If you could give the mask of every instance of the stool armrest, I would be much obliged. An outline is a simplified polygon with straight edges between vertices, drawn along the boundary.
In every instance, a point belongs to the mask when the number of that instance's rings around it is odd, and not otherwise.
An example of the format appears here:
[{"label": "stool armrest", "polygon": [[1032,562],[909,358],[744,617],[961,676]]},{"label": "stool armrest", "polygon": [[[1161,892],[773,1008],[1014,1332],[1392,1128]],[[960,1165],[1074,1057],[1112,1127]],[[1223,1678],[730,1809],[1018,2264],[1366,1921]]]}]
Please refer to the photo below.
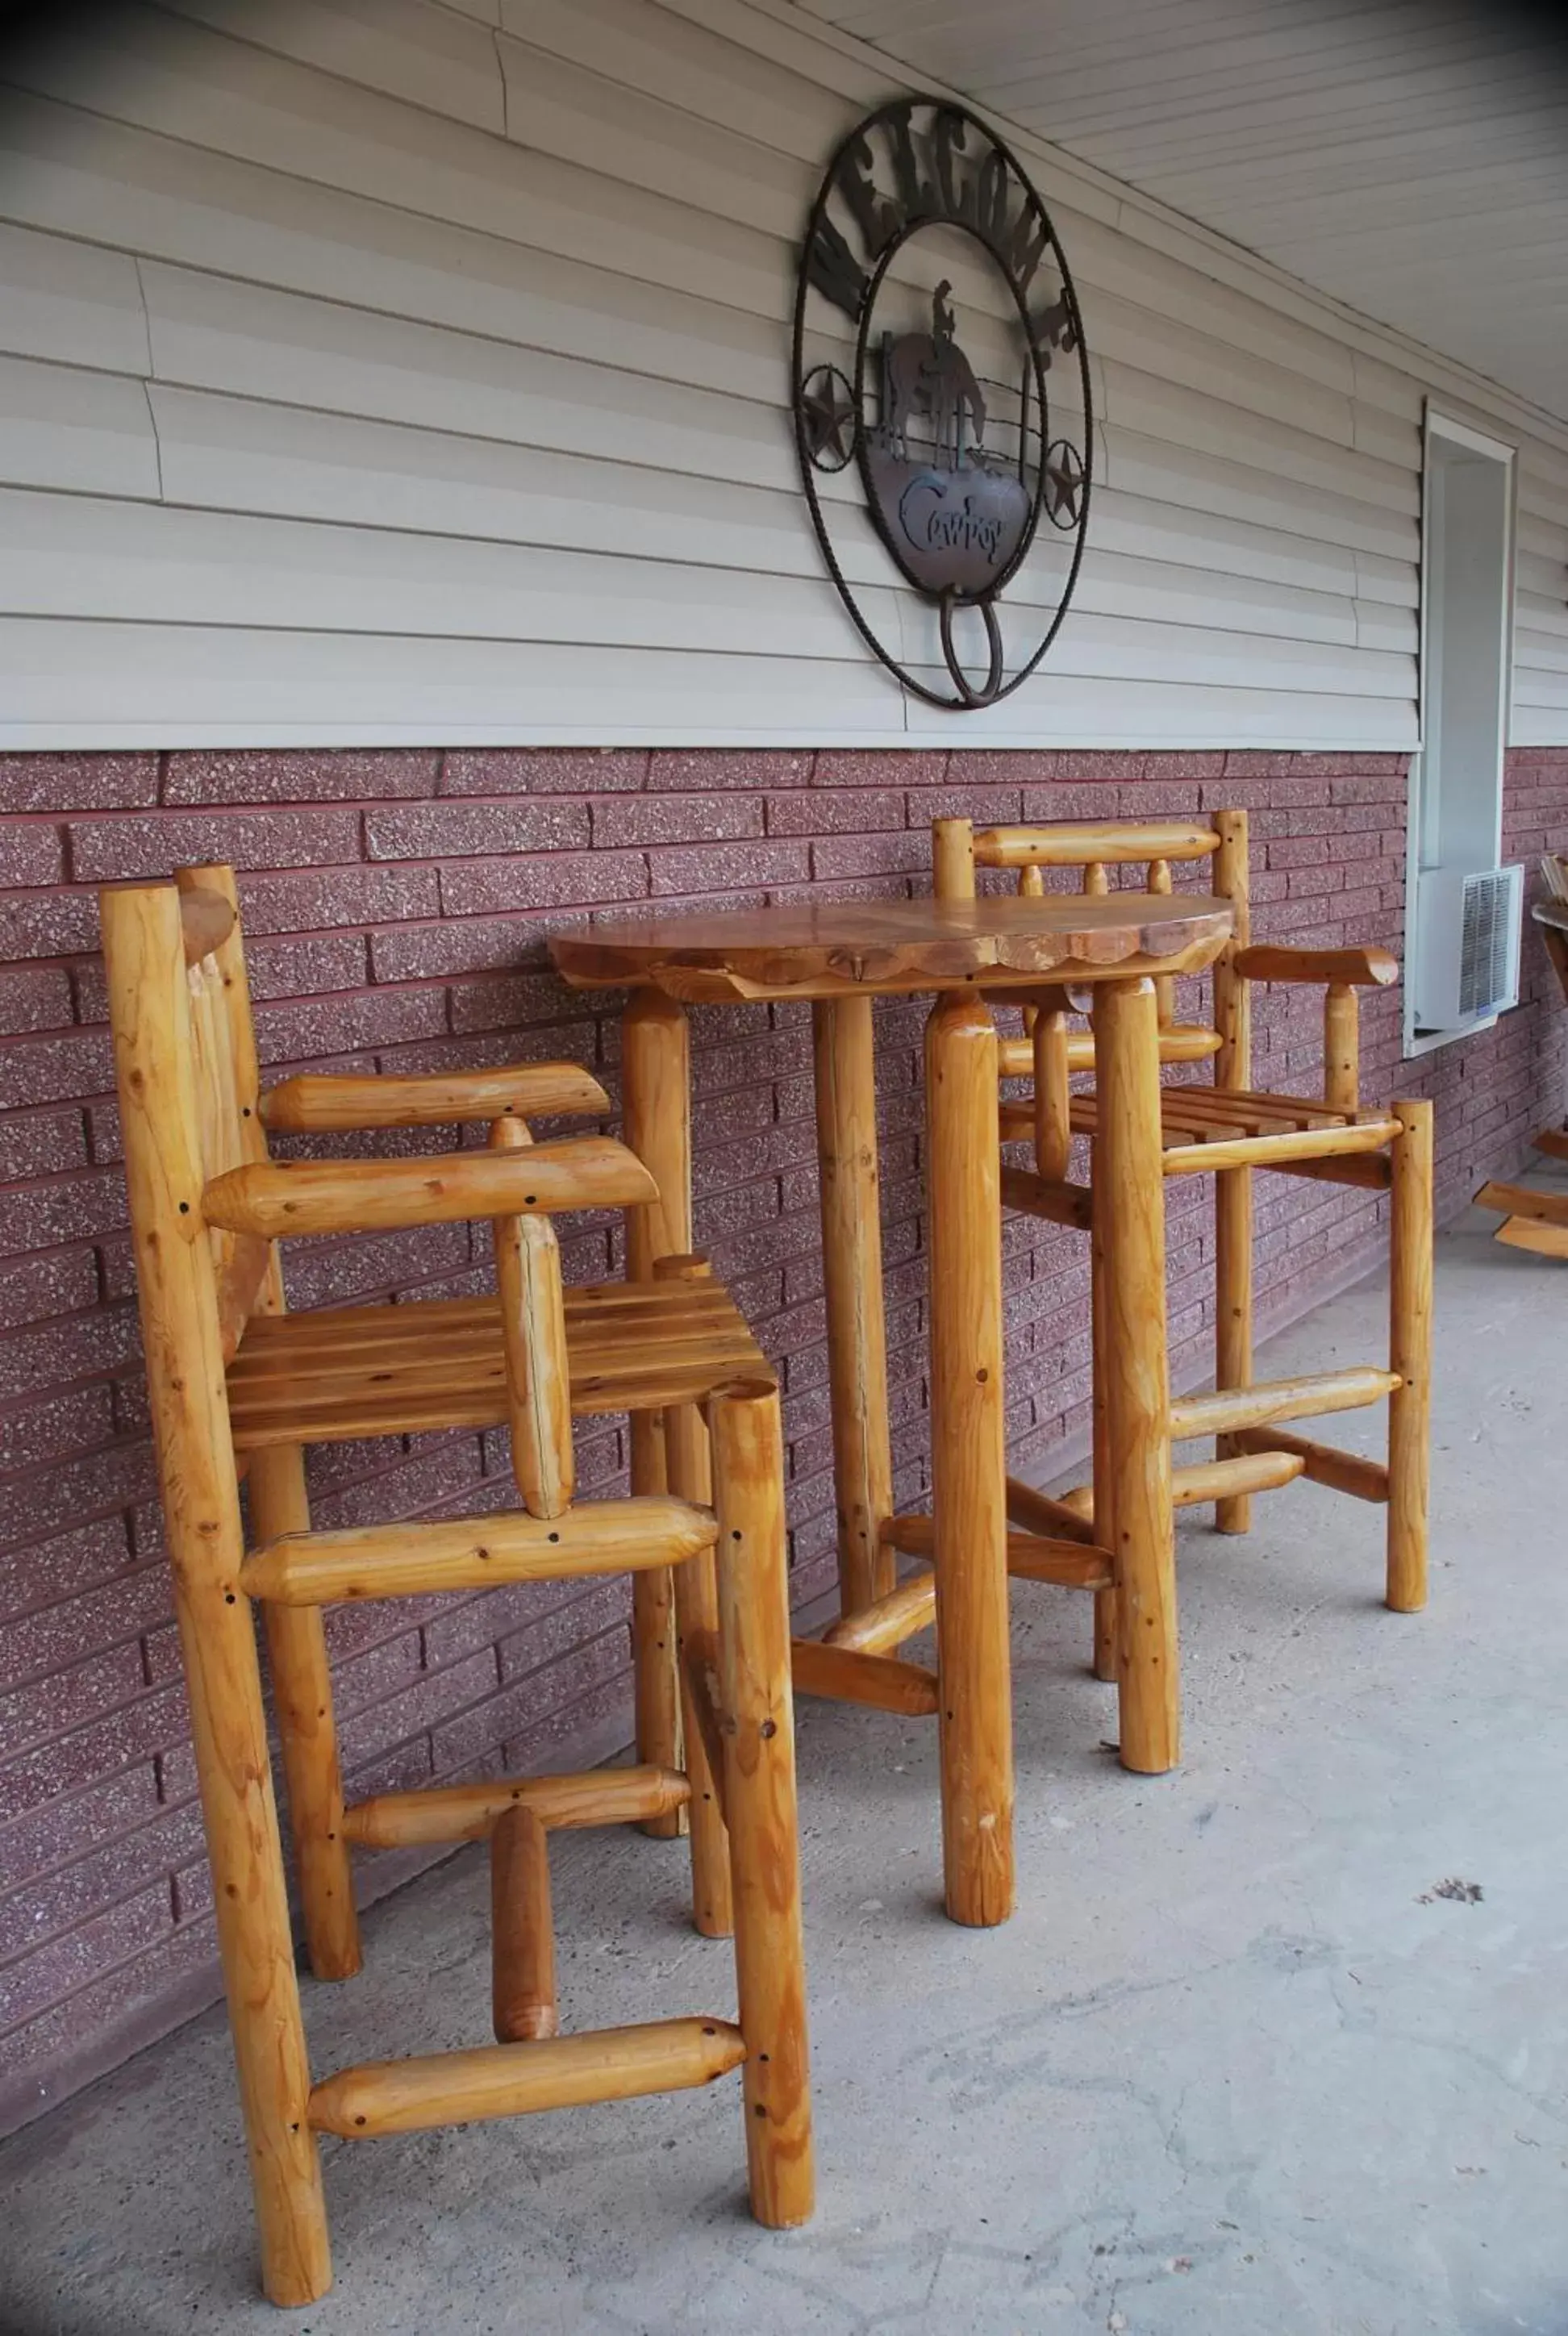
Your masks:
[{"label": "stool armrest", "polygon": [[1232,960],[1233,970],[1244,979],[1312,985],[1389,986],[1398,978],[1399,962],[1391,952],[1378,947],[1327,949],[1307,949],[1271,944],[1255,944],[1239,950]]},{"label": "stool armrest", "polygon": [[504,1115],[556,1113],[603,1113],[610,1110],[609,1096],[589,1073],[572,1063],[535,1063],[490,1069],[405,1076],[307,1075],[289,1077],[261,1095],[260,1114],[264,1125],[274,1132],[335,1132],[493,1121]]},{"label": "stool armrest", "polygon": [[656,1182],[632,1152],[617,1139],[598,1135],[569,1138],[513,1151],[479,1151],[404,1160],[306,1161],[253,1164],[229,1172],[205,1185],[201,1205],[207,1225],[265,1238],[364,1231],[583,1208],[643,1206],[657,1200]]}]

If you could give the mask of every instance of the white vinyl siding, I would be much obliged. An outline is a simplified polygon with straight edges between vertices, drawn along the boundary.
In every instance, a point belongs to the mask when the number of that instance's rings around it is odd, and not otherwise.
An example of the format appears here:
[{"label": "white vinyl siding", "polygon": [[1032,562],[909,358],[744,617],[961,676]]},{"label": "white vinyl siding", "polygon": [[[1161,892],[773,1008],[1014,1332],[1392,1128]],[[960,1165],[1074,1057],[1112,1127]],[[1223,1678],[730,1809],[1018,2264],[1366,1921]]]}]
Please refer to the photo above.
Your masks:
[{"label": "white vinyl siding", "polygon": [[[998,709],[954,717],[910,701],[864,649],[823,570],[797,481],[788,413],[788,329],[798,234],[828,152],[890,78],[839,39],[729,0],[183,0],[84,16],[83,37],[10,63],[32,85],[0,95],[0,745],[347,742],[1051,744],[1407,749],[1416,744],[1422,378],[1368,350],[1376,336],[1086,171],[1025,147],[1076,276],[1095,363],[1097,484],[1077,599],[1040,675]],[[1568,438],[1498,423],[1479,382],[1466,392],[1480,422],[1522,443],[1516,739],[1568,738]],[[915,660],[936,656],[931,612],[893,579],[846,480],[835,486],[849,572],[880,629]]]}]

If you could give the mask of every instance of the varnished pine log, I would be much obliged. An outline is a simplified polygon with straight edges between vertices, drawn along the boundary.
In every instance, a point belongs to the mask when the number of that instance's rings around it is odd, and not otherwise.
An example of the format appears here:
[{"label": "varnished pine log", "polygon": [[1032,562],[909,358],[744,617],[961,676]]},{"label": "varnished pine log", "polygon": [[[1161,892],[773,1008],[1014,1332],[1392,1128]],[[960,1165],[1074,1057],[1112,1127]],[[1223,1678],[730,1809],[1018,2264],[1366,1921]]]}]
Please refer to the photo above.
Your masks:
[{"label": "varnished pine log", "polygon": [[819,1002],[813,1008],[816,1120],[835,1493],[839,1533],[840,1607],[846,1618],[893,1588],[894,1565],[881,1539],[881,1526],[892,1509],[891,1436],[889,1428],[872,1000],[866,997]]},{"label": "varnished pine log", "polygon": [[1156,860],[1186,861],[1206,857],[1215,850],[1218,840],[1213,829],[1202,822],[1174,821],[1027,824],[975,830],[972,847],[978,865],[1011,869],[1024,865],[1078,867],[1089,862],[1114,864]]},{"label": "varnished pine log", "polygon": [[519,1802],[498,1815],[490,1837],[492,1959],[492,2028],[498,2043],[538,2041],[557,2036],[560,2027],[546,1826],[535,1810]]},{"label": "varnished pine log", "polygon": [[880,1652],[867,1651],[822,1640],[794,1639],[792,1644],[792,1679],[796,1694],[850,1702],[913,1717],[932,1715],[938,1710],[938,1684],[935,1671]]},{"label": "varnished pine log", "polygon": [[928,1140],[931,1469],[937,1555],[937,1621],[946,1905],[951,1920],[969,1926],[989,1926],[1007,1920],[1013,1907],[1013,1768],[1008,1582],[996,1031],[989,1012],[979,998],[951,993],[939,999],[927,1023],[925,1044]]},{"label": "varnished pine log", "polygon": [[1495,1236],[1495,1241],[1534,1254],[1554,1259],[1568,1258],[1568,1227],[1545,1223],[1534,1220],[1512,1217],[1499,1227]]},{"label": "varnished pine log", "polygon": [[[689,1254],[692,1245],[690,1130],[689,1030],[682,1007],[655,989],[635,990],[623,1013],[623,1124],[626,1141],[648,1169],[657,1185],[657,1199],[627,1212],[627,1273],[630,1281],[650,1281],[656,1257]],[[673,1575],[667,1568],[642,1572],[633,1578],[633,1640],[636,1742],[640,1761],[679,1769],[683,1757]],[[634,1411],[629,1417],[630,1474],[633,1493],[657,1493],[668,1488],[663,1412]],[[648,1834],[667,1838],[688,1828],[685,1807],[647,1823]]]},{"label": "varnished pine log", "polygon": [[1095,1025],[1102,1105],[1096,1163],[1096,1220],[1103,1224],[1103,1317],[1109,1481],[1119,1621],[1120,1757],[1125,1767],[1154,1775],[1176,1767],[1180,1756],[1180,1707],[1165,1328],[1164,1207],[1161,1176],[1156,1006],[1150,982],[1106,984],[1095,999]]},{"label": "varnished pine log", "polygon": [[[690,1835],[694,1924],[704,1937],[728,1937],[733,1927],[730,1846],[726,1838],[720,1783],[710,1765],[707,1747],[690,1702],[690,1668],[684,1659],[688,1643],[710,1643],[718,1628],[719,1610],[712,1543],[676,1572],[674,1583],[677,1658],[686,1770],[692,1785],[687,1814]],[[697,1405],[668,1408],[665,1416],[666,1465],[672,1493],[706,1510],[714,1500],[709,1428]],[[705,1259],[689,1256],[656,1258],[653,1271],[655,1280],[682,1282],[706,1280],[712,1271]]]},{"label": "varnished pine log", "polygon": [[[1251,995],[1238,961],[1250,942],[1250,851],[1248,816],[1244,809],[1225,809],[1214,817],[1219,843],[1214,858],[1213,881],[1216,894],[1232,901],[1234,922],[1232,939],[1215,964],[1213,978],[1214,1015],[1221,1043],[1214,1067],[1215,1093],[1251,1088]],[[1247,1387],[1253,1376],[1253,1199],[1251,1169],[1238,1165],[1217,1175],[1214,1194],[1216,1308],[1215,1318],[1215,1383],[1225,1387]],[[1215,1526],[1222,1533],[1241,1534],[1251,1529],[1251,1501],[1245,1494],[1232,1494],[1216,1503]],[[1215,1451],[1218,1458],[1233,1456],[1236,1447],[1222,1439]]]},{"label": "varnished pine log", "polygon": [[306,2117],[309,2085],[251,1613],[239,1588],[243,1537],[227,1412],[214,1265],[200,1207],[202,1178],[185,996],[185,947],[178,894],[167,886],[111,890],[101,896],[106,971],[151,1406],[224,1975],[259,2229],[266,2293],[277,2303],[295,2307],[318,2299],[331,2283],[330,2259],[317,2156]]},{"label": "varnished pine log", "polygon": [[739,2021],[748,2053],[743,2078],[752,2212],[767,2228],[792,2228],[810,2218],[814,2193],[796,1793],[782,1436],[778,1394],[772,1385],[738,1384],[716,1394],[710,1406],[716,1512],[718,1519],[719,1689],[725,1728]]},{"label": "varnished pine log", "polygon": [[568,1518],[554,1522],[508,1512],[473,1518],[395,1523],[285,1538],[246,1557],[240,1577],[248,1595],[300,1606],[480,1588],[526,1580],[574,1579],[680,1562],[713,1545],[713,1519],[677,1497],[645,1496],[577,1505]]},{"label": "varnished pine log", "polygon": [[1281,1450],[1233,1453],[1229,1456],[1173,1469],[1173,1504],[1179,1509],[1209,1502],[1281,1488],[1298,1479],[1305,1471],[1300,1458]]},{"label": "varnished pine log", "polygon": [[[570,1406],[570,1377],[559,1239],[549,1219],[535,1213],[495,1218],[492,1227],[496,1282],[505,1358],[511,1453],[513,1475],[526,1510],[536,1518],[555,1518],[569,1510],[576,1486]],[[488,1140],[492,1150],[516,1152],[531,1149],[533,1140],[523,1118],[509,1114],[492,1122]]]},{"label": "varnished pine log", "polygon": [[[1067,1588],[1099,1589],[1110,1579],[1108,1552],[1084,1542],[1082,1519],[1073,1518],[1077,1529],[1071,1537],[1010,1529],[1006,1538],[1008,1575]],[[913,1514],[893,1519],[889,1539],[902,1552],[930,1558],[936,1548],[933,1518]],[[896,1599],[923,1584],[929,1598],[934,1588],[934,1576],[920,1575],[903,1585]],[[875,1641],[865,1638],[845,1639],[836,1630],[828,1634],[829,1642],[875,1648]]]},{"label": "varnished pine log", "polygon": [[[1091,1219],[1090,1248],[1092,1501],[1088,1520],[1080,1520],[1080,1528],[1095,1544],[1114,1553],[1117,1547],[1114,1506],[1115,1482],[1110,1459],[1107,1379],[1109,1334],[1105,1304],[1105,1203]],[[1120,1679],[1121,1628],[1118,1591],[1114,1579],[1096,1594],[1090,1664],[1095,1678],[1113,1685]],[[1091,1144],[1091,1189],[1098,1192],[1101,1170],[1101,1146],[1097,1135]],[[1057,1504],[1065,1515],[1075,1514],[1065,1503]]]},{"label": "varnished pine log", "polygon": [[1000,1173],[999,1196],[1003,1207],[1085,1231],[1091,1225],[1093,1201],[1091,1188],[1053,1179],[1024,1170],[1004,1165]]},{"label": "varnished pine log", "polygon": [[1379,1116],[1351,1124],[1166,1147],[1162,1159],[1165,1176],[1211,1173],[1244,1167],[1263,1169],[1288,1168],[1292,1163],[1317,1160],[1329,1155],[1349,1156],[1378,1151],[1391,1141],[1398,1128],[1394,1119]]},{"label": "varnished pine log", "polygon": [[495,1778],[374,1796],[346,1809],[343,1826],[350,1842],[379,1849],[464,1842],[484,1838],[495,1819],[513,1806],[527,1806],[552,1830],[645,1822],[684,1806],[690,1792],[687,1779],[678,1772],[639,1766],[509,1779]]},{"label": "varnished pine log", "polygon": [[1393,1107],[1401,1130],[1392,1150],[1390,1244],[1390,1368],[1398,1382],[1390,1392],[1388,1424],[1388,1504],[1387,1523],[1387,1603],[1394,1611],[1418,1612],[1427,1603],[1429,1477],[1429,1436],[1432,1334],[1434,1211],[1434,1107],[1429,1101],[1397,1101]]},{"label": "varnished pine log", "polygon": [[1170,1406],[1168,1434],[1176,1442],[1209,1435],[1232,1434],[1239,1430],[1370,1406],[1390,1394],[1398,1387],[1398,1374],[1368,1366],[1353,1366],[1339,1370],[1258,1384],[1248,1388],[1218,1390],[1184,1397]]},{"label": "varnished pine log", "polygon": [[[823,1634],[824,1645],[878,1654],[893,1650],[930,1626],[934,1617],[935,1584],[931,1572],[911,1575],[870,1606],[839,1621]],[[884,1542],[891,1550],[900,1549],[899,1529],[910,1521],[893,1517],[882,1528]]]},{"label": "varnished pine log", "polygon": [[1308,1480],[1373,1504],[1385,1504],[1388,1497],[1388,1472],[1386,1465],[1274,1427],[1239,1430],[1232,1440],[1239,1450],[1249,1453],[1280,1453],[1295,1456],[1301,1464],[1300,1472]]},{"label": "varnished pine log", "polygon": [[1390,1171],[1388,1152],[1382,1151],[1350,1155],[1273,1163],[1275,1172],[1306,1181],[1337,1183],[1360,1190],[1383,1192],[1390,1187]]},{"label": "varnished pine log", "polygon": [[1348,1114],[1356,1113],[1359,1104],[1359,1002],[1355,987],[1343,981],[1328,984],[1324,1002],[1324,1099],[1331,1109]]},{"label": "varnished pine log", "polygon": [[1235,961],[1238,973],[1247,980],[1313,986],[1320,984],[1349,984],[1372,987],[1388,987],[1398,978],[1398,959],[1380,947],[1310,949],[1271,944],[1255,944],[1239,950]]},{"label": "varnished pine log", "polygon": [[976,840],[972,822],[961,817],[937,818],[932,823],[932,851],[933,889],[936,898],[946,900],[961,900],[975,898]]},{"label": "varnished pine log", "polygon": [[[1160,1031],[1160,1056],[1163,1064],[1207,1060],[1220,1052],[1221,1041],[1214,1029],[1203,1025],[1175,1024]],[[1001,1077],[1030,1077],[1034,1072],[1032,1038],[998,1037],[998,1066]],[[1068,1029],[1066,1040],[1066,1067],[1070,1073],[1094,1069],[1092,1032]]]},{"label": "varnished pine log", "polygon": [[1475,1196],[1476,1205],[1544,1224],[1568,1228],[1568,1193],[1542,1191],[1493,1179],[1481,1188]]},{"label": "varnished pine log", "polygon": [[1060,1008],[1037,1012],[1032,1033],[1036,1167],[1040,1177],[1049,1183],[1064,1183],[1067,1177],[1071,1158],[1067,1017]]},{"label": "varnished pine log", "polygon": [[[340,1981],[356,1973],[362,1960],[348,1852],[341,1772],[335,1732],[330,1669],[319,1608],[289,1608],[268,1601],[262,1606],[307,1951],[313,1973],[320,1981]],[[302,1451],[297,1446],[274,1446],[253,1454],[248,1476],[251,1529],[262,1543],[310,1531]]]},{"label": "varnished pine log", "polygon": [[[1157,1006],[1157,1020],[1162,1031],[1172,1026],[1174,1020],[1175,982],[1170,976],[1157,976],[1154,983]],[[1147,876],[1147,889],[1153,896],[1169,896],[1173,890],[1171,865],[1168,859],[1162,857],[1150,860]]]},{"label": "varnished pine log", "polygon": [[1093,1546],[1095,1537],[1093,1529],[1058,1500],[1011,1476],[1006,1484],[1006,1508],[1009,1523],[1029,1533],[1049,1539],[1068,1540]]},{"label": "varnished pine log", "polygon": [[200,1199],[208,1222],[266,1239],[384,1230],[498,1216],[526,1211],[628,1206],[648,1200],[653,1180],[627,1145],[603,1136],[577,1136],[531,1147],[525,1154],[486,1151],[402,1159],[276,1162],[238,1169],[209,1183]]},{"label": "varnished pine log", "polygon": [[685,1637],[680,1650],[684,1709],[700,1738],[706,1760],[708,1775],[720,1816],[728,1825],[725,1735],[721,1707],[719,1653],[716,1630],[694,1630]]},{"label": "varnished pine log", "polygon": [[490,1124],[506,1114],[607,1113],[611,1106],[603,1087],[589,1072],[571,1063],[530,1063],[494,1069],[407,1075],[300,1075],[281,1081],[260,1098],[261,1117],[268,1129],[295,1132],[354,1131],[471,1123]]},{"label": "varnished pine log", "polygon": [[1534,1148],[1553,1158],[1568,1161],[1568,1129],[1546,1129],[1538,1133],[1532,1140]]},{"label": "varnished pine log", "polygon": [[351,2067],[316,2086],[309,2096],[309,2125],[315,2130],[356,2139],[701,2087],[741,2064],[746,2049],[738,2027],[716,2018],[693,2017],[559,2037],[536,2043],[502,2045]]}]

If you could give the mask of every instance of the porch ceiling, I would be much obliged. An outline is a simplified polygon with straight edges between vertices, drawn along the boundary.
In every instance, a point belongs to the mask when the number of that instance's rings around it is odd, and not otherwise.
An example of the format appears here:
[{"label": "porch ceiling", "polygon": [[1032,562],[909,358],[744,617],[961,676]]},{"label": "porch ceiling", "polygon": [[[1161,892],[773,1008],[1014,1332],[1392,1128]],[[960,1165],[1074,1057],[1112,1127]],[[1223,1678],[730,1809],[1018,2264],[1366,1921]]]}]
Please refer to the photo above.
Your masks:
[{"label": "porch ceiling", "polygon": [[1561,12],[1467,0],[798,0],[796,4],[1229,238],[1374,319],[1391,325],[1555,414],[1568,418],[1568,31]]}]

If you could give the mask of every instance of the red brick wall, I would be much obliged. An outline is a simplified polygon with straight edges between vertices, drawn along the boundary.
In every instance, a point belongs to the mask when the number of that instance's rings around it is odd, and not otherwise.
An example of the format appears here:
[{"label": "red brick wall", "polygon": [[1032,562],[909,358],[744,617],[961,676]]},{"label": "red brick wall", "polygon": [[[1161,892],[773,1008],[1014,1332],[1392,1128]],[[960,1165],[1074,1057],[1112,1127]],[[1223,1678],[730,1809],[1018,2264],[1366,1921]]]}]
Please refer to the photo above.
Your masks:
[{"label": "red brick wall", "polygon": [[[95,884],[213,857],[239,866],[264,1061],[413,1068],[561,1053],[617,1075],[617,1026],[565,992],[542,966],[542,933],[591,905],[887,889],[923,883],[932,813],[959,809],[984,819],[1193,812],[1239,801],[1254,808],[1256,930],[1302,940],[1401,939],[1406,764],[1395,756],[412,752],[13,757],[0,764],[0,1174],[5,1188],[0,1328],[0,2113],[14,2122],[215,1992],[206,1875],[152,1483],[96,943]],[[626,1735],[626,1596],[615,1586],[340,1611],[330,1617],[346,1766],[356,1790],[541,1754],[566,1737],[601,1750]],[[815,1215],[808,1021],[803,1010],[706,1009],[696,1014],[697,1238],[733,1282],[785,1377],[796,1577],[803,1601],[831,1582],[830,1444]],[[1532,938],[1526,1007],[1485,1037],[1400,1069],[1397,998],[1378,998],[1367,1013],[1368,1093],[1424,1090],[1438,1096],[1443,1208],[1459,1206],[1484,1172],[1509,1165],[1561,1095],[1563,1021]],[[1081,1444],[1088,1373],[1082,1245],[1018,1222],[1008,1231],[1011,1428],[1022,1460],[1046,1472]],[[901,1495],[918,1493],[921,1473],[919,1005],[880,1009],[888,1297]],[[317,1516],[331,1522],[506,1501],[511,1481],[495,1439],[460,1435],[315,1455]],[[1276,1319],[1300,1310],[1376,1254],[1376,1206],[1359,1195],[1277,1181],[1260,1192],[1260,1299]],[[463,1227],[299,1247],[288,1262],[293,1303],[475,1287],[484,1267]],[[1172,1321],[1178,1374],[1200,1372],[1208,1316],[1205,1195],[1193,1186],[1172,1203]],[[1512,757],[1507,851],[1568,844],[1568,750]],[[1278,992],[1259,1002],[1258,1083],[1310,1089],[1317,1072],[1317,998]],[[583,1439],[585,1482],[613,1484],[624,1455],[613,1425]],[[578,1277],[610,1269],[609,1237],[592,1231],[569,1243]]]}]

